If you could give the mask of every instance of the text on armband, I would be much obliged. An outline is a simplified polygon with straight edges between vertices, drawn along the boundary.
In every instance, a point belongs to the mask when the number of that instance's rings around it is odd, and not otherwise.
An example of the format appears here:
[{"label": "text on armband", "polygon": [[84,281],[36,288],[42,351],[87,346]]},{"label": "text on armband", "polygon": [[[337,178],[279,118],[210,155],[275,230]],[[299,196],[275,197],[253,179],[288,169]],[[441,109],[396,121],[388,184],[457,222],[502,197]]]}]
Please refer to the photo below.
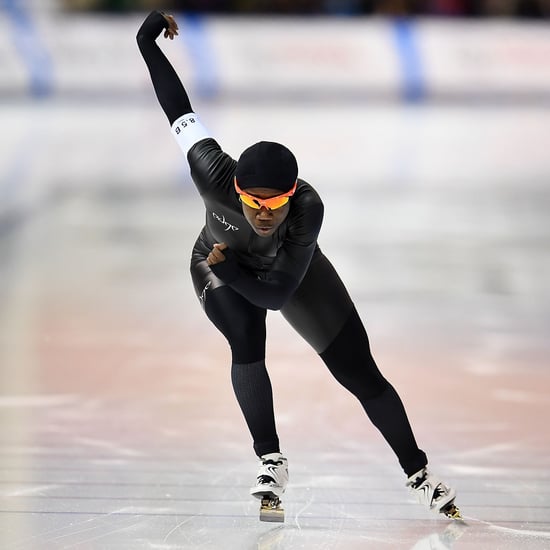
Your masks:
[{"label": "text on armband", "polygon": [[181,133],[182,129],[187,127],[190,124],[196,123],[196,119],[194,117],[190,117],[190,118],[182,120],[175,129],[176,134],[177,134]]}]

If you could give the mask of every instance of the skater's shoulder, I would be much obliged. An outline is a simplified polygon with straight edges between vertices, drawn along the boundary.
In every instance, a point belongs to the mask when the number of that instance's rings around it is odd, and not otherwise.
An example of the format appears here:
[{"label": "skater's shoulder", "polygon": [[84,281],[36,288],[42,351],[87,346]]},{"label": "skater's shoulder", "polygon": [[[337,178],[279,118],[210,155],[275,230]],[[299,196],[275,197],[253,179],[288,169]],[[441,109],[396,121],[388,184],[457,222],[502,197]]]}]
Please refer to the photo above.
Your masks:
[{"label": "skater's shoulder", "polygon": [[322,206],[323,202],[319,194],[313,186],[305,180],[298,178],[296,191],[292,201],[298,202],[303,206]]},{"label": "skater's shoulder", "polygon": [[202,139],[192,146],[187,155],[192,177],[202,192],[208,188],[231,187],[236,166],[236,161],[228,154],[224,151],[216,140],[210,137]]}]

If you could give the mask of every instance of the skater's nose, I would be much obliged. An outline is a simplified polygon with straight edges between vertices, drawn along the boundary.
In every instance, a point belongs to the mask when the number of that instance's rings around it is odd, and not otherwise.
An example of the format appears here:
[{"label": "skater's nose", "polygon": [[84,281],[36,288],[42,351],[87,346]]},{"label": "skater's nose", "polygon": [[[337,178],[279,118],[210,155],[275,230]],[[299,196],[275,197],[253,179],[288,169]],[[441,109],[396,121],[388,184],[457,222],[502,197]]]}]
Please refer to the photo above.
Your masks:
[{"label": "skater's nose", "polygon": [[258,210],[257,217],[258,219],[265,220],[269,219],[273,217],[273,213],[271,210],[264,206],[263,206]]}]

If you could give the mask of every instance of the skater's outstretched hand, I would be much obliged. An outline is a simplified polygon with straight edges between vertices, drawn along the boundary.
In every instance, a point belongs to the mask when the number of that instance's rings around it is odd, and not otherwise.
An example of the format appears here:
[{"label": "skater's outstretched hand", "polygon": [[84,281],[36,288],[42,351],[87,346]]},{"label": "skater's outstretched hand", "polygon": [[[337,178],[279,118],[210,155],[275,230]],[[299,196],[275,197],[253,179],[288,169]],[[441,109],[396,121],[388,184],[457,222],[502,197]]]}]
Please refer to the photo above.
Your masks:
[{"label": "skater's outstretched hand", "polygon": [[179,28],[173,16],[165,13],[161,12],[162,15],[166,21],[168,25],[164,33],[164,38],[168,38],[173,41],[175,35],[177,37]]},{"label": "skater's outstretched hand", "polygon": [[154,42],[160,34],[164,31],[164,37],[173,40],[174,36],[178,35],[178,26],[173,16],[165,13],[159,10],[154,10],[145,19],[139,29],[136,37],[141,50],[146,49],[150,42]]}]

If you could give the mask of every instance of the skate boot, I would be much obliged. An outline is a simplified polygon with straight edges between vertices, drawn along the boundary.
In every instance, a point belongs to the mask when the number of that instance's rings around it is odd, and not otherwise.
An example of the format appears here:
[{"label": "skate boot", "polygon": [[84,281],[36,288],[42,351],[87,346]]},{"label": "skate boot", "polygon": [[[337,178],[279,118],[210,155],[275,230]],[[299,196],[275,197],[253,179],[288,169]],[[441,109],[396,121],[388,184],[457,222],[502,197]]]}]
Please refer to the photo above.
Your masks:
[{"label": "skate boot", "polygon": [[459,509],[453,504],[457,493],[454,489],[447,486],[439,479],[435,476],[433,476],[426,467],[409,477],[406,485],[412,494],[414,494],[419,502],[435,513],[441,513],[452,519],[462,519]]},{"label": "skate boot", "polygon": [[260,513],[260,520],[272,522],[284,522],[284,509],[282,508],[280,499],[286,488],[288,481],[288,464],[287,459],[283,457],[281,453],[271,453],[261,456],[262,463],[259,469],[255,486],[250,489],[250,494],[255,497],[261,500]]}]

